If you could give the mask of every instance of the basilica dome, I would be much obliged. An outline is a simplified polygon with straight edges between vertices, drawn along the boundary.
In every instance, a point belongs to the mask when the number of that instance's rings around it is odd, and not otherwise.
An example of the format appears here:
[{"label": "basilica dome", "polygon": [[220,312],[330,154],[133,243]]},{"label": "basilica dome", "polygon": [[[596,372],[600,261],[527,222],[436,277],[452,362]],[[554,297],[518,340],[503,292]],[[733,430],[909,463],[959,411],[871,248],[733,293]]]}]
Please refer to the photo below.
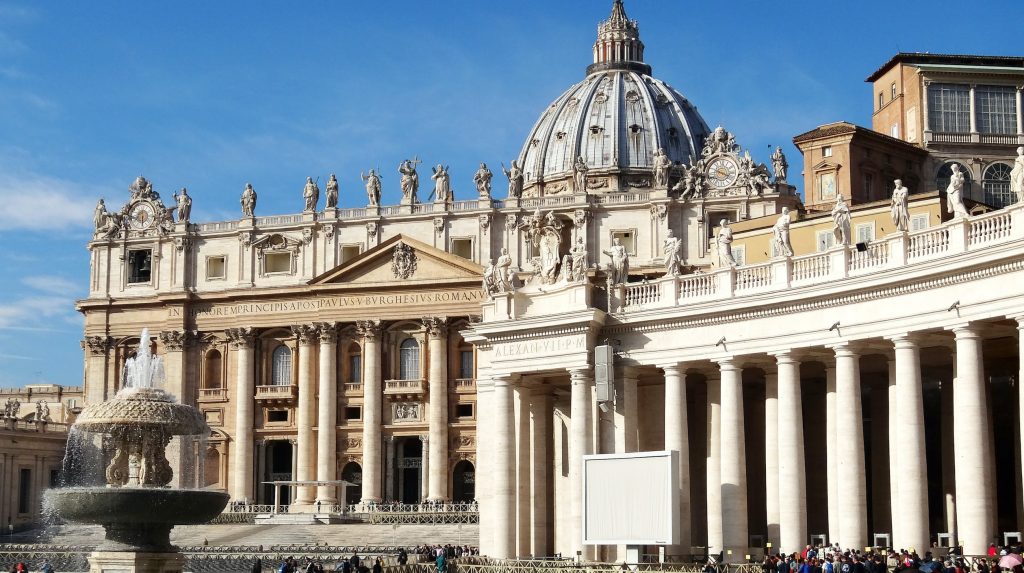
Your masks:
[{"label": "basilica dome", "polygon": [[651,68],[643,60],[644,44],[640,41],[638,24],[627,17],[621,0],[615,0],[610,18],[599,25],[597,41],[594,46],[594,63],[588,67],[585,79],[571,87],[545,109],[524,144],[518,159],[525,176],[524,195],[531,196],[572,192],[573,165],[581,156],[589,168],[590,188],[595,192],[619,190],[625,187],[648,187],[656,151],[663,148],[670,160],[678,164],[692,164],[698,159],[709,128],[694,106],[680,93],[664,82],[651,76]]}]

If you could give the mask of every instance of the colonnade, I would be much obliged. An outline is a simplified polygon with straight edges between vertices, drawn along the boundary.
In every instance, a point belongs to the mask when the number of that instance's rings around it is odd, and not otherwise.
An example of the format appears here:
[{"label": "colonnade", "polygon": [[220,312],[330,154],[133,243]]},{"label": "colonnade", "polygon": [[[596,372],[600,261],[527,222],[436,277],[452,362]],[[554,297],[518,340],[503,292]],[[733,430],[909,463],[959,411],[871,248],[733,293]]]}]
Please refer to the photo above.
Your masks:
[{"label": "colonnade", "polygon": [[[338,325],[334,323],[313,323],[290,327],[297,340],[297,403],[295,408],[296,446],[296,481],[337,481],[338,380],[337,375]],[[425,460],[424,481],[430,488],[424,492],[426,501],[441,501],[449,499],[448,484],[448,328],[446,318],[423,318],[427,344],[428,360],[426,408],[428,435],[424,437]],[[382,365],[382,325],[380,321],[357,321],[354,330],[356,338],[361,340],[362,424],[361,457],[363,503],[376,503],[382,501],[384,423],[383,416],[385,384]],[[254,442],[256,374],[256,331],[251,328],[235,328],[225,331],[234,351],[236,379],[234,442],[231,449],[231,496],[235,501],[252,501],[255,490]],[[337,504],[336,488],[329,486],[300,486],[293,504],[298,507]]]},{"label": "colonnade", "polygon": [[[949,344],[955,354],[952,390],[955,482],[955,514],[949,519],[949,531],[968,554],[983,554],[996,533],[995,477],[992,468],[993,442],[982,352],[982,325],[962,324],[924,340],[923,334],[909,333],[868,341],[843,341],[824,347],[784,350],[765,354],[724,356],[708,361],[631,366],[622,371],[612,416],[606,418],[594,400],[594,378],[591,368],[569,369],[567,466],[569,495],[548,506],[550,484],[544,472],[548,464],[562,464],[551,453],[551,392],[564,395],[564,386],[518,393],[521,376],[496,374],[480,386],[481,398],[493,414],[488,427],[480,427],[488,441],[480,444],[491,481],[484,494],[483,543],[493,542],[486,553],[496,557],[565,553],[598,559],[601,555],[582,545],[583,482],[582,457],[591,453],[626,452],[635,450],[638,415],[635,371],[661,372],[664,380],[664,441],[640,440],[640,449],[679,450],[681,535],[679,545],[668,548],[669,553],[686,554],[702,542],[691,535],[691,450],[706,453],[707,546],[712,554],[723,553],[727,561],[740,561],[750,552],[746,447],[748,417],[744,415],[743,369],[750,366],[764,370],[765,528],[772,551],[800,551],[810,540],[807,481],[801,370],[801,361],[822,363],[825,368],[825,399],[822,414],[828,468],[813,468],[827,473],[828,541],[849,549],[874,545],[869,529],[868,482],[860,364],[862,356],[882,354],[888,361],[888,427],[881,430],[887,436],[892,546],[923,550],[931,545],[921,352],[922,344]],[[706,436],[693,436],[687,410],[688,387],[701,380],[706,385]],[[531,423],[526,432],[516,432],[514,411],[529,411]],[[605,438],[594,417],[614,420],[614,439]],[[548,520],[567,533],[551,546]],[[528,505],[529,524],[523,525],[523,505]],[[547,374],[546,380],[564,379],[565,374]]]}]

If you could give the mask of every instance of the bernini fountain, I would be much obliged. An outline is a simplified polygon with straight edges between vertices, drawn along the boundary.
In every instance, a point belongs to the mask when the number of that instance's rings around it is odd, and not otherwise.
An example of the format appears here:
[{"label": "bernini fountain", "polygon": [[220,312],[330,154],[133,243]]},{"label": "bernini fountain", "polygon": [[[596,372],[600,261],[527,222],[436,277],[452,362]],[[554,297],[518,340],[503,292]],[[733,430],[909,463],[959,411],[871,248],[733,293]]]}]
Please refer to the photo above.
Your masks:
[{"label": "bernini fountain", "polygon": [[[176,398],[158,387],[163,382],[163,366],[160,358],[151,354],[148,331],[143,330],[137,354],[125,363],[124,384],[111,400],[88,405],[71,428],[84,436],[80,448],[69,447],[67,467],[74,473],[87,473],[82,468],[97,460],[72,458],[103,457],[103,485],[85,485],[48,490],[45,500],[47,509],[69,521],[103,525],[106,539],[89,558],[91,573],[110,571],[158,573],[182,572],[183,558],[170,543],[170,531],[176,524],[199,524],[211,520],[223,510],[229,498],[226,492],[171,486],[175,473],[167,456],[168,445],[177,437],[174,460],[187,458],[189,438],[209,435],[209,429],[201,413],[196,408],[176,402]],[[69,475],[64,480],[74,483],[88,482],[82,475]]]}]

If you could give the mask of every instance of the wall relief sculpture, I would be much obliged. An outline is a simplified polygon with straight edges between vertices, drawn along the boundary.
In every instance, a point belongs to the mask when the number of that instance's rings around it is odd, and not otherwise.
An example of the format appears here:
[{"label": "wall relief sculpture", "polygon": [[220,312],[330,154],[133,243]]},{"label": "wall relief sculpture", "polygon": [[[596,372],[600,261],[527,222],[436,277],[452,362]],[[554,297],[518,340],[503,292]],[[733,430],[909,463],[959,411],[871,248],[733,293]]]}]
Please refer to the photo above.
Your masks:
[{"label": "wall relief sculpture", "polygon": [[391,268],[395,278],[408,279],[415,273],[417,265],[417,258],[414,249],[410,246],[401,241],[399,241],[394,248]]}]

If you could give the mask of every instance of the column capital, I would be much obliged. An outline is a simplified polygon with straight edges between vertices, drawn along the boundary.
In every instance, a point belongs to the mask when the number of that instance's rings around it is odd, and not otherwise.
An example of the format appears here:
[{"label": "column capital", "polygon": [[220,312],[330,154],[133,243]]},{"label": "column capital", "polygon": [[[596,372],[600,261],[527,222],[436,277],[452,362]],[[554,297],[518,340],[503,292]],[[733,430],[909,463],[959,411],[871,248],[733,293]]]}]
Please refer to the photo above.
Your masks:
[{"label": "column capital", "polygon": [[91,356],[105,356],[112,345],[113,339],[108,336],[86,336],[83,342],[83,347],[87,348]]},{"label": "column capital", "polygon": [[183,350],[186,344],[190,342],[193,337],[190,331],[169,330],[171,331],[161,331],[158,336],[162,346],[166,351],[175,352],[179,352]]},{"label": "column capital", "polygon": [[339,330],[337,323],[331,322],[320,322],[313,325],[316,329],[321,345],[327,345],[334,344],[337,340]]},{"label": "column capital", "polygon": [[[859,357],[860,353],[854,342],[847,341],[834,344],[828,346],[834,353],[835,357]],[[830,367],[835,368],[834,364]],[[826,368],[830,366],[826,364]]]},{"label": "column capital", "polygon": [[894,335],[886,336],[886,339],[893,343],[895,349],[899,349],[916,348],[920,342],[920,335],[916,333],[902,333]]},{"label": "column capital", "polygon": [[768,353],[774,357],[777,365],[782,364],[795,364],[799,365],[800,361],[795,350],[787,349]]},{"label": "column capital", "polygon": [[440,338],[446,336],[448,331],[447,317],[423,317],[421,320],[429,336],[433,338]]},{"label": "column capital", "polygon": [[1016,321],[1018,330],[1024,330],[1024,314],[1015,314],[1013,315],[1007,315],[1007,318]]},{"label": "column capital", "polygon": [[254,344],[256,335],[254,328],[248,327],[242,327],[238,328],[228,328],[225,332],[231,344],[234,348],[252,348]]},{"label": "column capital", "polygon": [[317,328],[315,324],[305,324],[301,325],[295,325],[291,326],[292,333],[298,338],[300,345],[307,345],[315,343],[317,338],[318,332]]},{"label": "column capital", "polygon": [[585,384],[591,382],[593,379],[593,373],[592,368],[589,367],[570,369],[569,372],[572,385],[581,384]]},{"label": "column capital", "polygon": [[361,320],[356,322],[355,326],[357,335],[365,339],[379,339],[382,331],[382,323],[378,320]]},{"label": "column capital", "polygon": [[719,371],[725,371],[742,370],[742,366],[737,364],[737,357],[733,356],[730,356],[714,360],[719,365]]},{"label": "column capital", "polygon": [[660,368],[667,376],[670,372],[677,375],[685,375],[688,365],[686,362],[673,362],[672,363],[658,364],[657,367]]},{"label": "column capital", "polygon": [[952,332],[957,340],[964,339],[977,339],[981,338],[981,324],[966,322],[948,327],[946,329]]}]

